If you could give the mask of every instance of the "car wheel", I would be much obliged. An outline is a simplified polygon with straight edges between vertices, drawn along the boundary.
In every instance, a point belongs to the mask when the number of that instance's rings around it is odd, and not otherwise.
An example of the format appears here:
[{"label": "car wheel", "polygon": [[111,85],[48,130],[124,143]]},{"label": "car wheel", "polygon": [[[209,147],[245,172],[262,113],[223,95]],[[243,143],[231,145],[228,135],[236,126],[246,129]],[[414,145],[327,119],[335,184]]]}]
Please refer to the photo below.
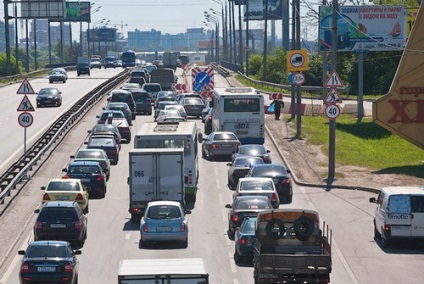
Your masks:
[{"label": "car wheel", "polygon": [[187,238],[184,242],[183,240],[182,247],[183,248],[187,248],[188,246],[188,240]]},{"label": "car wheel", "polygon": [[63,83],[66,83],[66,80],[63,80]]},{"label": "car wheel", "polygon": [[131,222],[136,224],[140,222],[141,216],[135,213],[131,213]]},{"label": "car wheel", "polygon": [[293,195],[288,195],[287,198],[287,203],[292,203]]},{"label": "car wheel", "polygon": [[374,222],[374,238],[377,239],[381,239],[382,236],[381,235],[378,231]]},{"label": "car wheel", "polygon": [[77,72],[77,76],[80,76],[80,74],[81,73]]},{"label": "car wheel", "polygon": [[106,192],[106,186],[102,192],[101,191],[100,198],[105,198]]},{"label": "car wheel", "polygon": [[89,205],[88,203],[86,207],[83,211],[84,215],[85,214],[89,213]]},{"label": "car wheel", "polygon": [[52,81],[51,79],[49,82],[50,84],[54,82]]},{"label": "car wheel", "polygon": [[75,279],[74,284],[78,284],[78,275],[77,273]]},{"label": "car wheel", "polygon": [[239,254],[236,248],[235,247],[234,258],[235,263],[239,263],[243,261],[243,257]]},{"label": "car wheel", "polygon": [[389,248],[391,246],[391,242],[384,237],[382,235],[381,241],[382,239],[382,244],[383,248]]},{"label": "car wheel", "polygon": [[202,148],[202,158],[205,158],[206,160],[207,156],[205,150]]},{"label": "car wheel", "polygon": [[235,235],[235,231],[231,228],[230,223],[228,226],[228,237],[232,240],[234,239]]}]

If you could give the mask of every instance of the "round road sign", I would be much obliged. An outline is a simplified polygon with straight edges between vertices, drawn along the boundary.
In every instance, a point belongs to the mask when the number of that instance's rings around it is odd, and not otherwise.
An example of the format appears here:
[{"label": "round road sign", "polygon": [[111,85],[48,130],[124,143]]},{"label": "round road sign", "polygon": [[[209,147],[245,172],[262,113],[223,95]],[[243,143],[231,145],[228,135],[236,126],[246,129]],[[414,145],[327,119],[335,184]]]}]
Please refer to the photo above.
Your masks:
[{"label": "round road sign", "polygon": [[326,116],[330,119],[335,119],[340,115],[341,111],[339,106],[335,104],[328,104],[325,110]]},{"label": "round road sign", "polygon": [[26,128],[32,125],[33,121],[33,117],[30,113],[24,112],[18,116],[18,122],[22,127]]},{"label": "round road sign", "polygon": [[302,85],[305,81],[305,75],[302,73],[301,73],[297,72],[299,73],[294,73],[293,79],[293,83],[297,85]]},{"label": "round road sign", "polygon": [[290,62],[291,66],[295,67],[296,68],[300,67],[305,63],[305,59],[303,55],[304,54],[298,53],[293,53],[290,58]]}]

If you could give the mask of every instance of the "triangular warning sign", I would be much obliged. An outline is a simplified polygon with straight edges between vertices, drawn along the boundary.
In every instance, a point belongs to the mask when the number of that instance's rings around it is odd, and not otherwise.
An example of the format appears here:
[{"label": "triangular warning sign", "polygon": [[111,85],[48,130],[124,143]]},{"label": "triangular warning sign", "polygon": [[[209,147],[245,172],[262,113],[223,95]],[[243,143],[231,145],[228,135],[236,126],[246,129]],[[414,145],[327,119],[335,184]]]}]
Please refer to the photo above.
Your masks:
[{"label": "triangular warning sign", "polygon": [[35,110],[27,96],[25,95],[17,109],[17,111],[31,112]]},{"label": "triangular warning sign", "polygon": [[325,105],[326,104],[337,103],[342,103],[342,100],[336,90],[337,89],[332,88],[327,95],[324,100]]},{"label": "triangular warning sign", "polygon": [[325,87],[343,87],[343,84],[337,72],[335,71],[333,71],[333,72],[326,82]]},{"label": "triangular warning sign", "polygon": [[17,94],[35,94],[35,93],[32,87],[27,79],[25,78],[21,84],[17,92]]}]

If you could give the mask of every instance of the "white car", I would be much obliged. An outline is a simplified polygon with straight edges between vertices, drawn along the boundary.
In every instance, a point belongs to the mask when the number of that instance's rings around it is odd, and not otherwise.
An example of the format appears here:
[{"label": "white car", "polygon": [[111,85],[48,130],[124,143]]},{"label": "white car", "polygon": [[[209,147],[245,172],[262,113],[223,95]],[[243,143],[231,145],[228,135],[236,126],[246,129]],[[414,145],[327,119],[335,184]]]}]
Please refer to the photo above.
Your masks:
[{"label": "white car", "polygon": [[252,195],[267,196],[270,200],[274,208],[278,208],[280,203],[279,197],[272,178],[256,177],[248,177],[244,178],[240,178],[238,181],[235,192],[233,194],[233,201],[239,196]]},{"label": "white car", "polygon": [[153,201],[148,203],[145,213],[140,222],[140,246],[146,245],[147,242],[161,242],[163,241],[178,242],[182,243],[183,247],[186,248],[188,244],[188,221],[184,214],[191,214],[190,210],[185,212],[180,202],[172,201]]}]

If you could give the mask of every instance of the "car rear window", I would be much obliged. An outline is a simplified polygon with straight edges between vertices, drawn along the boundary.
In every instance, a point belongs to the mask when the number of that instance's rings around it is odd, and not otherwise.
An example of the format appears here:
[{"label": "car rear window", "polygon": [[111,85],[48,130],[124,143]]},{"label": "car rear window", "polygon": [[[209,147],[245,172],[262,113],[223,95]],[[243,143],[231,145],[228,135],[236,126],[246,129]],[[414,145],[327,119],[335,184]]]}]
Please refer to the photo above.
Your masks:
[{"label": "car rear window", "polygon": [[79,151],[76,156],[76,158],[104,158],[104,155],[99,151]]},{"label": "car rear window", "polygon": [[184,104],[187,105],[204,105],[202,100],[201,99],[193,98],[187,98],[189,99],[184,99]]},{"label": "car rear window", "polygon": [[59,181],[50,181],[46,189],[46,191],[80,191],[80,187],[78,182],[72,181],[63,181],[65,182]]},{"label": "car rear window", "polygon": [[98,167],[92,166],[88,166],[82,165],[84,166],[77,165],[79,166],[72,166],[72,164],[69,168],[68,172],[71,174],[87,174],[100,173],[100,171]]},{"label": "car rear window", "polygon": [[41,211],[37,220],[43,222],[53,222],[60,221],[71,222],[78,221],[78,216],[74,208],[72,207],[46,207],[41,210]]},{"label": "car rear window", "polygon": [[151,219],[171,219],[180,218],[181,216],[181,212],[179,208],[180,207],[169,205],[161,205],[159,206],[153,206],[149,208],[147,213],[147,217]]},{"label": "car rear window", "polygon": [[65,246],[47,245],[38,245],[36,246],[30,246],[27,251],[26,256],[32,258],[44,258],[55,257],[64,258],[68,257],[67,251],[68,252],[67,248]]},{"label": "car rear window", "polygon": [[161,89],[160,85],[151,85],[145,84],[143,87],[144,90],[148,92],[157,92],[161,91]]},{"label": "car rear window", "polygon": [[273,190],[272,183],[272,182],[253,181],[253,180],[251,181],[243,181],[240,186],[240,189],[245,191],[262,190]]},{"label": "car rear window", "polygon": [[213,140],[238,140],[237,136],[236,136],[233,134],[225,133],[227,134],[215,134],[213,138]]},{"label": "car rear window", "polygon": [[251,199],[253,200],[241,200],[236,203],[234,207],[234,209],[270,209],[272,208],[272,204],[270,207],[270,204],[265,200],[255,199]]},{"label": "car rear window", "polygon": [[255,176],[267,175],[267,174],[271,173],[275,174],[276,173],[280,175],[286,175],[288,174],[285,168],[280,166],[268,166],[264,167],[260,166],[262,167],[256,167],[252,169],[252,174]]},{"label": "car rear window", "polygon": [[234,163],[234,166],[239,167],[251,167],[254,165],[260,164],[264,164],[263,160],[260,158],[256,159],[250,158],[251,159],[245,158],[241,158],[243,159],[236,159]]},{"label": "car rear window", "polygon": [[262,154],[266,153],[266,152],[265,148],[261,145],[254,145],[256,146],[240,147],[239,149],[239,153],[244,154],[254,154],[252,155]]}]

